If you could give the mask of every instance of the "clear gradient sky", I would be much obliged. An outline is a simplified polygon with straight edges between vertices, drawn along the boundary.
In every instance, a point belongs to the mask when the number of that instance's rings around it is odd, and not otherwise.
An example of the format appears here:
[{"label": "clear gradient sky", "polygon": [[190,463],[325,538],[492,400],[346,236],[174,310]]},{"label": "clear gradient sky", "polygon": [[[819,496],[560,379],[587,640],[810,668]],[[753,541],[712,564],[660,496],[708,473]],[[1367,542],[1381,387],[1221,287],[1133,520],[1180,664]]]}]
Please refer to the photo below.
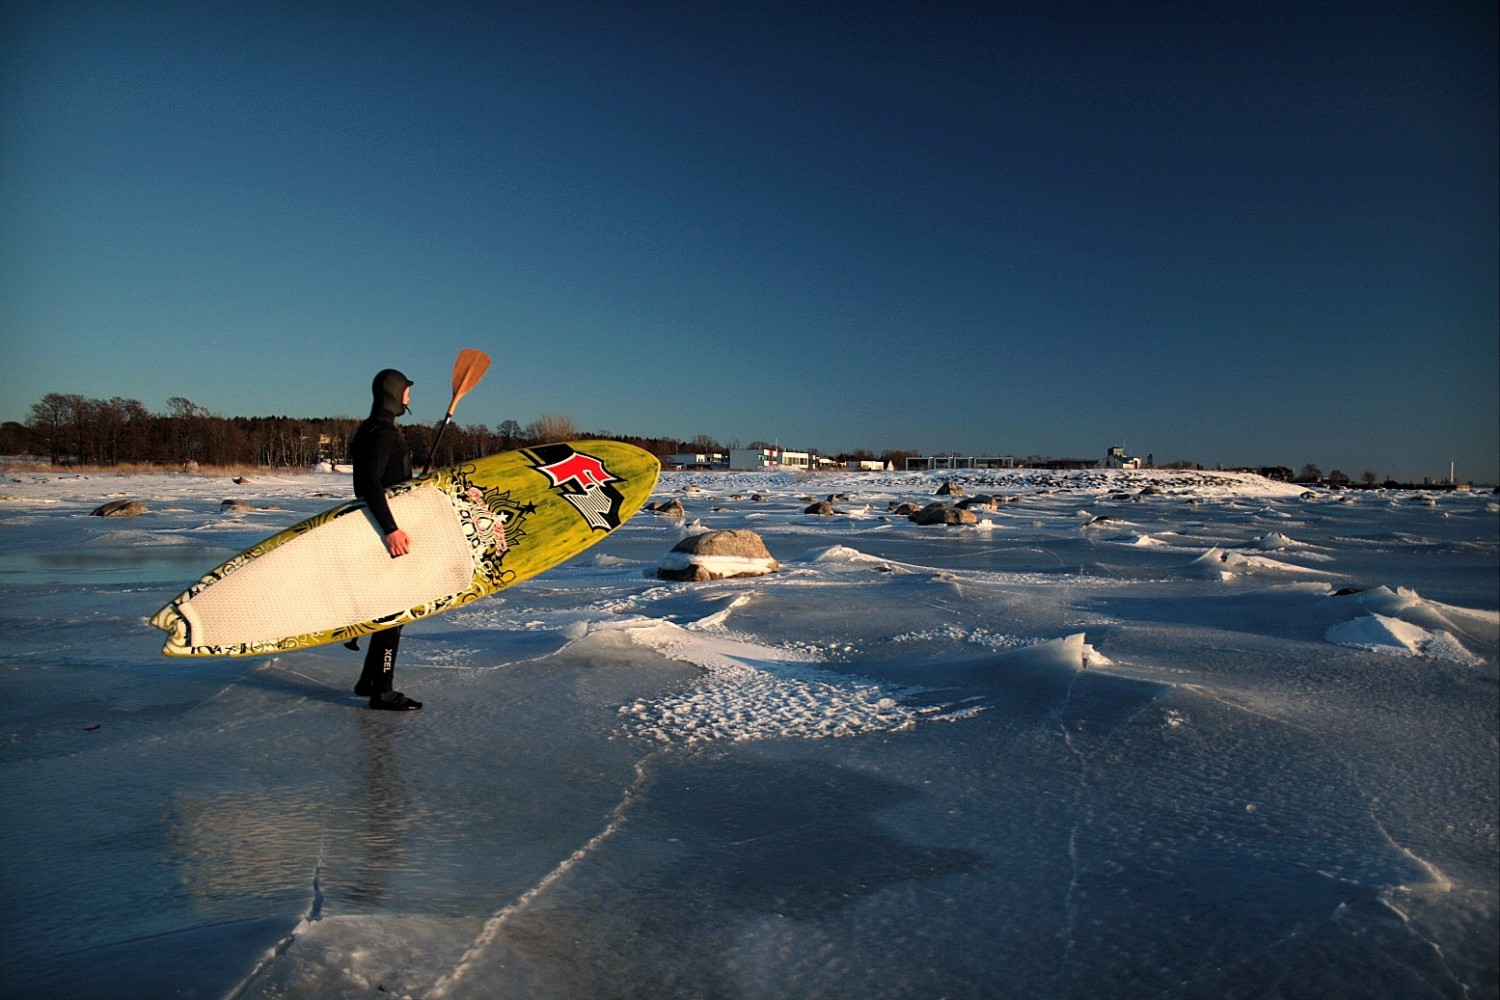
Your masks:
[{"label": "clear gradient sky", "polygon": [[495,365],[456,415],[466,425],[566,414],[583,430],[818,448],[1097,457],[1113,444],[1160,461],[1292,466],[1410,478],[1500,479],[1500,285],[1496,7],[1494,2],[1179,3],[705,2],[254,3],[9,0],[0,16],[0,420],[22,420],[46,392],[138,399],[155,412],[180,395],[220,415],[362,416],[375,370],[399,366],[416,380],[415,417],[440,419],[457,350],[486,349]]}]

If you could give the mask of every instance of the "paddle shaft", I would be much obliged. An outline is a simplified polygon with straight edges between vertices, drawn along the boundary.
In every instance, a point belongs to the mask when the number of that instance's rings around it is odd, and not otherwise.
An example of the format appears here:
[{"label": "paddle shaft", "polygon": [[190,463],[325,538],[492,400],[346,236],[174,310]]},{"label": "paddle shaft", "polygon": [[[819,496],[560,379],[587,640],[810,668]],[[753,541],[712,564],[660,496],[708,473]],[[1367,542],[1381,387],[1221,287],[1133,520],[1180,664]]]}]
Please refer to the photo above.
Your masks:
[{"label": "paddle shaft", "polygon": [[431,471],[443,434],[452,421],[452,414],[450,410],[440,425],[434,438],[422,471],[423,476]]}]

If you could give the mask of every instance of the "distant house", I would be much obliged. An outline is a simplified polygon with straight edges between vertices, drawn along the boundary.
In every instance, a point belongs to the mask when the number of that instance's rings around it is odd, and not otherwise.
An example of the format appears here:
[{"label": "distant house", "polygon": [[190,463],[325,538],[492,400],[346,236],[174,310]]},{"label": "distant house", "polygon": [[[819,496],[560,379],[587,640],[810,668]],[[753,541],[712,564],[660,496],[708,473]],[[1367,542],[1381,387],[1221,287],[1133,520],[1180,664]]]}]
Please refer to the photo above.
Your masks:
[{"label": "distant house", "polygon": [[666,464],[684,469],[699,469],[722,468],[727,464],[727,458],[722,453],[679,453],[666,456]]},{"label": "distant house", "polygon": [[849,471],[891,471],[891,467],[890,463],[878,460],[850,460],[845,463],[845,469]]},{"label": "distant house", "polygon": [[733,471],[784,470],[793,470],[804,471],[811,468],[812,458],[811,453],[790,451],[774,447],[757,449],[732,449],[729,455],[729,469]]},{"label": "distant house", "polygon": [[1144,465],[1142,458],[1126,455],[1125,450],[1122,446],[1109,447],[1106,457],[1099,467],[1111,469],[1141,469]]}]

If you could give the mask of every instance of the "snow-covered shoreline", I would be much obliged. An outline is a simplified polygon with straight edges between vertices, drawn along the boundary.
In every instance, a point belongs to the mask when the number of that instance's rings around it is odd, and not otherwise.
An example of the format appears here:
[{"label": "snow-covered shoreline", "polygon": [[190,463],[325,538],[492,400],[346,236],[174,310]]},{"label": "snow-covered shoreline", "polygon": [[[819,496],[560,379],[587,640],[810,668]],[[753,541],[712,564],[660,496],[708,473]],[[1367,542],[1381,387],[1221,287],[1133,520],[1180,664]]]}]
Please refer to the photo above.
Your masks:
[{"label": "snow-covered shoreline", "polygon": [[[672,470],[662,472],[659,492],[670,493],[693,488],[724,494],[768,491],[839,492],[918,492],[934,489],[944,481],[979,488],[1014,491],[1065,490],[1085,493],[1132,492],[1153,487],[1177,495],[1299,497],[1308,486],[1277,481],[1249,472],[1173,470],[1091,470],[1063,471],[1019,469],[1015,470],[933,470],[873,472],[751,472]],[[242,492],[347,492],[348,470],[323,467],[304,470],[255,470],[232,473],[159,471],[149,473],[133,472],[53,470],[0,471],[0,496],[11,501],[86,497],[88,483],[110,488],[97,495],[197,495],[209,486]],[[1410,493],[1404,490],[1370,490],[1371,494]]]}]

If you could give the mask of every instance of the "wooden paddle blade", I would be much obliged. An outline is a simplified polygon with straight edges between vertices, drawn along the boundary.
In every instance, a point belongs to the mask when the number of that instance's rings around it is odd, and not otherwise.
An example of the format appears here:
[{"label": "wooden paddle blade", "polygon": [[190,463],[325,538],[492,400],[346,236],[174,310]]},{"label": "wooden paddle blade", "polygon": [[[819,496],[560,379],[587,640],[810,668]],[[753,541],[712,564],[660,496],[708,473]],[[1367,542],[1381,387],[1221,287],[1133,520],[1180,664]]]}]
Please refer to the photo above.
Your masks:
[{"label": "wooden paddle blade", "polygon": [[457,357],[453,372],[453,394],[444,419],[440,425],[432,443],[422,474],[430,472],[438,450],[438,446],[447,427],[452,421],[453,414],[460,399],[480,381],[490,365],[490,358],[486,353],[472,349],[462,349]]},{"label": "wooden paddle blade", "polygon": [[482,379],[490,364],[490,358],[486,353],[473,349],[462,349],[458,355],[453,372],[452,388],[455,401],[474,387]]}]

